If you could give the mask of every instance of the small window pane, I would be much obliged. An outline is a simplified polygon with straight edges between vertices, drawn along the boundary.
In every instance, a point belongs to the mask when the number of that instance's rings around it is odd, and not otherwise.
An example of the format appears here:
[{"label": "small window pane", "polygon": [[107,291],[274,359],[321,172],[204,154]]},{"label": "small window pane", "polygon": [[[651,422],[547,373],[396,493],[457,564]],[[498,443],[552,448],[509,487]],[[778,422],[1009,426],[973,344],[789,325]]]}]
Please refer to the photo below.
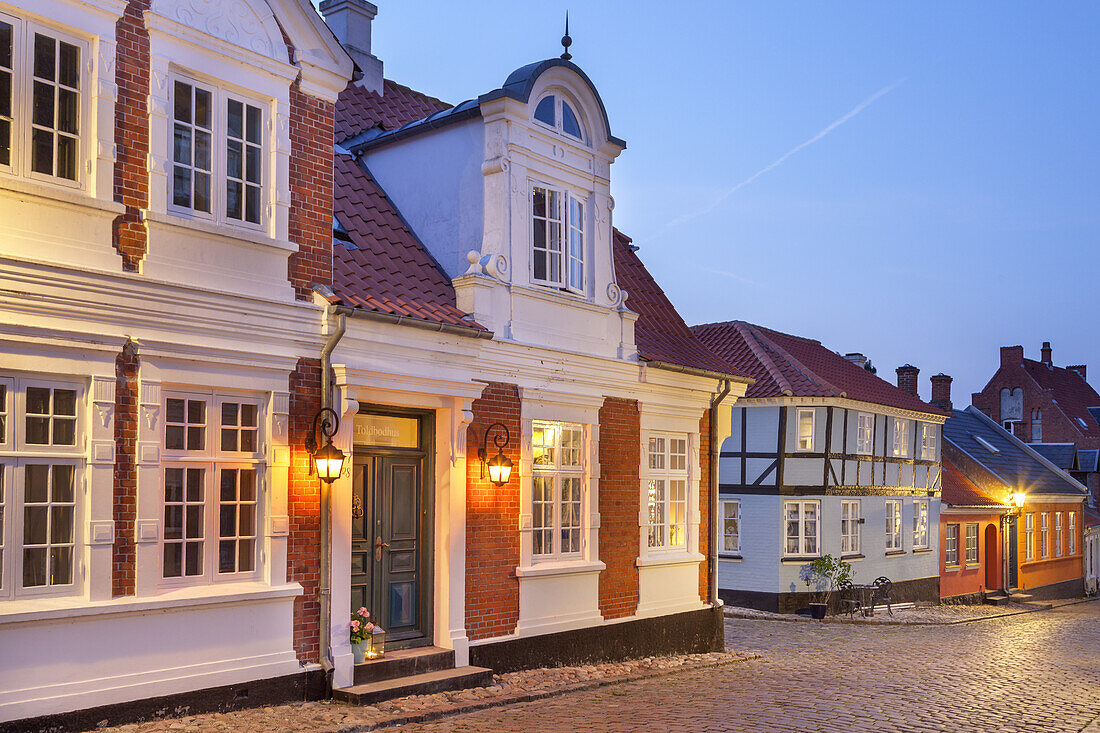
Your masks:
[{"label": "small window pane", "polygon": [[262,113],[260,109],[252,106],[247,106],[247,113],[246,134],[245,139],[249,142],[259,146],[261,140]]},{"label": "small window pane", "polygon": [[76,180],[78,176],[77,163],[77,158],[78,140],[72,137],[68,137],[64,135],[57,135],[57,176],[69,180]]},{"label": "small window pane", "polygon": [[210,91],[202,89],[196,89],[194,101],[194,124],[207,130],[211,129],[211,121],[212,99]]},{"label": "small window pane", "polygon": [[241,102],[232,99],[227,101],[227,132],[229,136],[239,139],[243,138],[243,106]]},{"label": "small window pane", "polygon": [[33,129],[32,136],[31,154],[32,158],[31,168],[35,172],[49,175],[53,174],[53,147],[54,137],[51,132],[39,129]]},{"label": "small window pane", "polygon": [[49,128],[54,128],[54,86],[40,81],[35,81],[33,86],[32,117],[33,124]]},{"label": "small window pane", "polygon": [[546,97],[540,101],[536,108],[534,118],[556,128],[556,117],[555,113],[556,97],[551,95]]},{"label": "small window pane", "polygon": [[59,80],[60,84],[74,89],[79,87],[79,48],[69,43],[60,42],[59,47]]},{"label": "small window pane", "polygon": [[0,20],[0,67],[12,69],[12,58],[13,48],[12,44],[13,32],[13,26]]},{"label": "small window pane", "polygon": [[573,111],[568,103],[563,102],[562,106],[563,118],[563,131],[569,135],[579,139],[582,137],[580,126],[578,121]]},{"label": "small window pane", "polygon": [[76,416],[76,390],[57,389],[53,391],[53,403],[54,407],[53,412],[55,415],[68,416]]},{"label": "small window pane", "polygon": [[176,80],[174,87],[174,116],[176,120],[188,123],[192,122],[191,107],[191,86]]},{"label": "small window pane", "polygon": [[55,67],[56,61],[55,57],[56,43],[53,38],[36,33],[34,47],[34,77],[51,81],[55,81]]}]

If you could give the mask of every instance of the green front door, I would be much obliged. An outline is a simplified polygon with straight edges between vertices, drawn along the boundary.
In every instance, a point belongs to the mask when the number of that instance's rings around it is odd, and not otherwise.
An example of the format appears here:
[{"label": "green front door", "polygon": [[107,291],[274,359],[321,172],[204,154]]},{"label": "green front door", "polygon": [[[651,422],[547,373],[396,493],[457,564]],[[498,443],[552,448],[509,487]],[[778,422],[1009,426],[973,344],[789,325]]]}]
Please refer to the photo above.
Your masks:
[{"label": "green front door", "polygon": [[417,646],[431,643],[430,564],[426,555],[430,550],[430,504],[425,485],[425,455],[418,450],[357,448],[354,460],[354,486],[353,491],[351,604],[353,610],[364,606],[370,611],[372,619],[387,631],[387,647]]}]

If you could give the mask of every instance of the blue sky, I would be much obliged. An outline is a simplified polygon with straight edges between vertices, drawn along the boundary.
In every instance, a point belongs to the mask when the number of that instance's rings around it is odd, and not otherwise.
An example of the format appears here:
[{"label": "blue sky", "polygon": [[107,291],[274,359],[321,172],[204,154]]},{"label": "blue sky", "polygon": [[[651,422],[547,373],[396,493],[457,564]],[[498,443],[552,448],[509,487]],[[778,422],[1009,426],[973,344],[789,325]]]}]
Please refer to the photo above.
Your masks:
[{"label": "blue sky", "polygon": [[1100,45],[1095,42],[1100,3],[949,2],[690,2],[521,3],[492,0],[473,3],[377,0],[373,50],[384,62],[387,77],[454,103],[499,86],[514,67],[559,54],[562,16],[570,10],[574,60],[590,75],[605,101],[614,133],[629,144],[612,169],[616,225],[643,247],[639,253],[689,323],[741,319],[820,340],[835,351],[863,351],[892,382],[895,367],[908,361],[921,368],[921,394],[928,397],[928,377],[941,371],[953,375],[955,405],[964,407],[996,369],[1000,345],[1021,343],[1030,358],[1050,339],[1057,364],[1090,363],[1100,371],[1100,339],[1096,339],[1100,173]]}]

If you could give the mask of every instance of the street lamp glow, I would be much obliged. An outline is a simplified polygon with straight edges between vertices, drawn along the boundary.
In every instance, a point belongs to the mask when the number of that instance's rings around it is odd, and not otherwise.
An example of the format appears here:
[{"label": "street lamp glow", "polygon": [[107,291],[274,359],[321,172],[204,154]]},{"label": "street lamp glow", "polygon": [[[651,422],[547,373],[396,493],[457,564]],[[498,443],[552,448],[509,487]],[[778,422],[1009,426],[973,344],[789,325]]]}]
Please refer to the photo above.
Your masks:
[{"label": "street lamp glow", "polygon": [[1016,493],[1012,495],[1012,499],[1013,503],[1017,509],[1021,509],[1024,505],[1026,497],[1025,493]]}]

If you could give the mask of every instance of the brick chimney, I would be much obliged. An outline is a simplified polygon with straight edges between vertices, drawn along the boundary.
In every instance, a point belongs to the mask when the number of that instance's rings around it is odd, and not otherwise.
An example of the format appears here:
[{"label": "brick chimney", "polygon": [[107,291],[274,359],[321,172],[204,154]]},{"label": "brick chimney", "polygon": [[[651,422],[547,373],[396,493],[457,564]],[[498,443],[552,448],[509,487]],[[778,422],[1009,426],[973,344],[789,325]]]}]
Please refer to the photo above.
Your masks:
[{"label": "brick chimney", "polygon": [[1067,366],[1066,368],[1079,374],[1082,380],[1087,381],[1086,372],[1086,365],[1075,365]]},{"label": "brick chimney", "polygon": [[1052,351],[1050,342],[1043,342],[1041,350],[1041,362],[1048,367],[1052,367]]},{"label": "brick chimney", "polygon": [[864,368],[868,360],[866,356],[857,352],[844,354],[844,358],[856,365],[862,368]]},{"label": "brick chimney", "polygon": [[918,376],[920,371],[917,367],[907,364],[896,368],[897,378],[897,386],[901,389],[914,395],[918,395]]},{"label": "brick chimney", "polygon": [[952,377],[942,373],[931,376],[931,404],[936,407],[948,413],[952,413],[951,390]]},{"label": "brick chimney", "polygon": [[1000,363],[1001,367],[1017,367],[1022,365],[1023,361],[1023,347],[1019,345],[1015,346],[1006,346],[1000,348]]},{"label": "brick chimney", "polygon": [[377,7],[366,0],[324,0],[319,4],[319,9],[329,27],[362,72],[362,77],[355,84],[381,95],[383,90],[383,62],[371,53],[371,24],[377,13]]}]

